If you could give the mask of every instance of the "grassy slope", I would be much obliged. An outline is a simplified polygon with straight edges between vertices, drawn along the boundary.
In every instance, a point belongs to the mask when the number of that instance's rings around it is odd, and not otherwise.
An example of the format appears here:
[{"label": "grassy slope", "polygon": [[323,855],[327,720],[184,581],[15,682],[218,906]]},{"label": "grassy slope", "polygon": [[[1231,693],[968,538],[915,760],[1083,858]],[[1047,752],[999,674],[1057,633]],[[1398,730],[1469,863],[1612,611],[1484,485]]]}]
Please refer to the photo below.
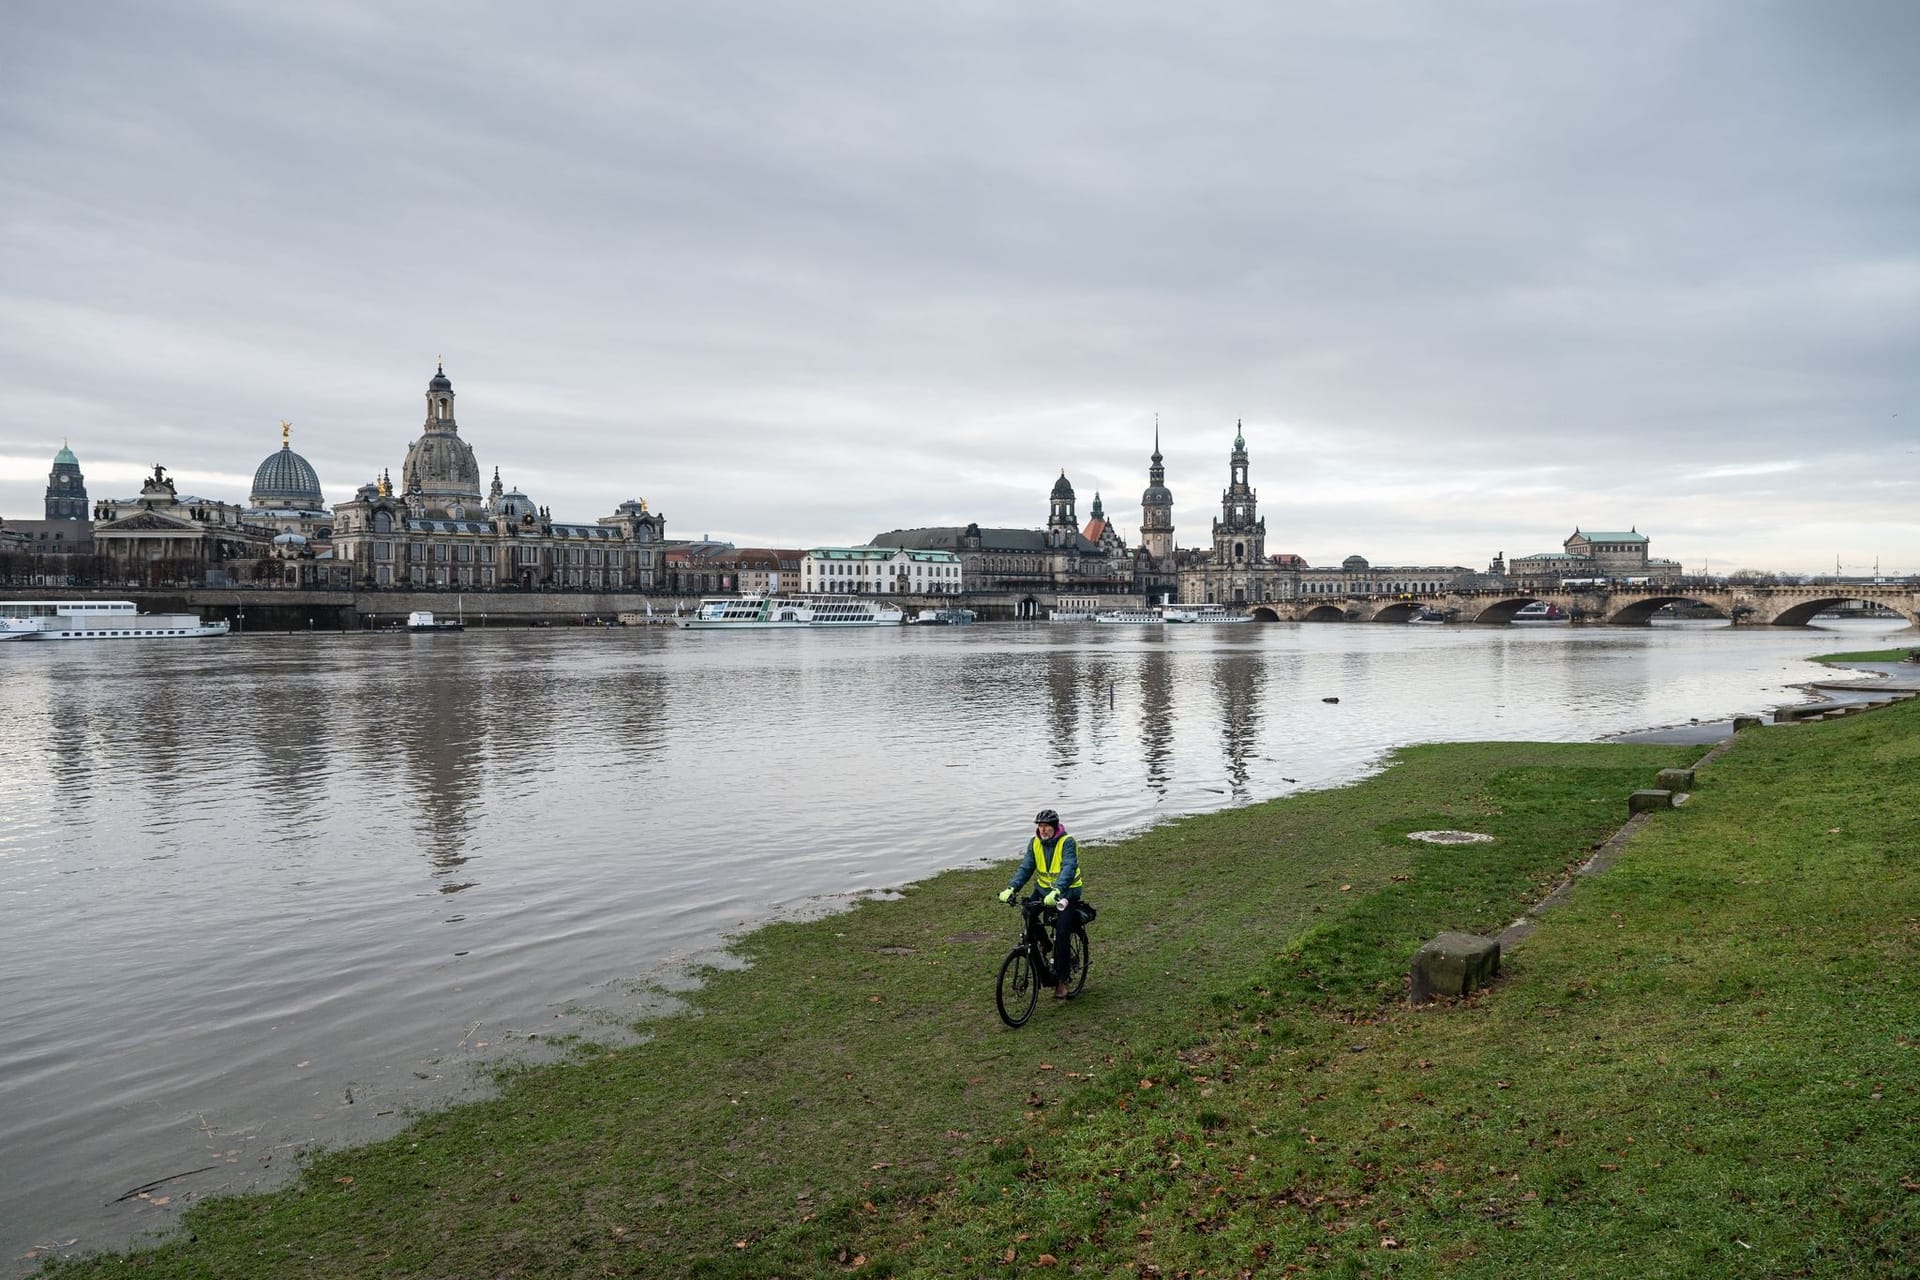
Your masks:
[{"label": "grassy slope", "polygon": [[[1684,810],[1660,816],[1609,875],[1588,882],[1509,962],[1509,980],[1489,998],[1415,1014],[1396,1002],[1408,954],[1440,928],[1495,931],[1619,823],[1625,793],[1694,748],[1485,744],[1414,749],[1385,775],[1349,788],[1176,823],[1088,856],[1096,961],[1088,995],[1012,1033],[994,1021],[989,983],[1016,919],[990,900],[1001,872],[953,872],[838,918],[765,930],[745,942],[753,969],[718,973],[648,1044],[518,1076],[498,1099],[432,1116],[395,1140],[319,1159],[297,1188],[197,1206],[190,1241],[72,1268],[82,1275],[981,1275],[1053,1258],[1081,1274],[1279,1274],[1290,1265],[1328,1274],[1478,1275],[1849,1274],[1837,1261],[1916,1247],[1912,1167],[1915,906],[1911,873],[1914,705],[1845,721],[1748,735]],[[1499,834],[1494,846],[1420,847],[1405,831],[1455,825]],[[1868,758],[1873,781],[1845,781]]]},{"label": "grassy slope", "polygon": [[[1024,1150],[1060,1156],[979,1172],[927,1209],[912,1275],[975,1275],[982,1259],[1034,1260],[1042,1251],[1092,1274],[1284,1274],[1432,1276],[1913,1276],[1920,1265],[1920,1045],[1920,882],[1920,708],[1909,705],[1839,723],[1749,734],[1704,776],[1693,803],[1650,824],[1608,874],[1588,881],[1511,958],[1499,989],[1453,1008],[1410,1011],[1346,981],[1331,998],[1302,993],[1301,971],[1325,972],[1319,943],[1282,958],[1221,1025],[1171,1058],[1125,1061],[1141,1082],[1086,1090],[1062,1113],[1033,1121]],[[1332,952],[1365,955],[1361,936]]]},{"label": "grassy slope", "polygon": [[1905,660],[1911,653],[1918,651],[1914,646],[1900,648],[1842,653],[1818,656],[1812,660],[1838,665],[1856,662],[1897,662]]}]

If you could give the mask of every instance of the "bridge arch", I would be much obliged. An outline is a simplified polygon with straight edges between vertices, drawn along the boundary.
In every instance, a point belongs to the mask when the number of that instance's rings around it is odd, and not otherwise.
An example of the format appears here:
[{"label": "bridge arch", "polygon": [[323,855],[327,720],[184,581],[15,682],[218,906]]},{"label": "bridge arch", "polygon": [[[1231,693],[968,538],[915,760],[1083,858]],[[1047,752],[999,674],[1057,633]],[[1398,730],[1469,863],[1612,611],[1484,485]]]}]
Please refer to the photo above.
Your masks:
[{"label": "bridge arch", "polygon": [[1914,612],[1890,601],[1869,599],[1857,595],[1835,594],[1796,601],[1782,609],[1768,620],[1771,626],[1808,626],[1817,614],[1849,602],[1861,602],[1888,608],[1899,614],[1911,624],[1920,624]]},{"label": "bridge arch", "polygon": [[1533,595],[1516,595],[1482,603],[1473,617],[1461,619],[1470,622],[1497,625],[1508,624],[1521,609],[1541,598]]},{"label": "bridge arch", "polygon": [[1276,623],[1282,620],[1276,610],[1268,606],[1257,605],[1250,609],[1251,616],[1258,622],[1265,623]]},{"label": "bridge arch", "polygon": [[1370,620],[1376,622],[1407,623],[1423,606],[1421,602],[1413,601],[1394,601],[1384,605],[1373,614]]},{"label": "bridge arch", "polygon": [[1347,615],[1342,607],[1332,604],[1321,604],[1308,609],[1301,617],[1302,622],[1343,622],[1347,620]]},{"label": "bridge arch", "polygon": [[1631,626],[1650,626],[1654,615],[1669,604],[1692,604],[1703,605],[1714,610],[1717,617],[1723,620],[1731,620],[1721,607],[1713,602],[1686,595],[1654,595],[1635,600],[1607,616],[1604,620],[1608,625]]}]

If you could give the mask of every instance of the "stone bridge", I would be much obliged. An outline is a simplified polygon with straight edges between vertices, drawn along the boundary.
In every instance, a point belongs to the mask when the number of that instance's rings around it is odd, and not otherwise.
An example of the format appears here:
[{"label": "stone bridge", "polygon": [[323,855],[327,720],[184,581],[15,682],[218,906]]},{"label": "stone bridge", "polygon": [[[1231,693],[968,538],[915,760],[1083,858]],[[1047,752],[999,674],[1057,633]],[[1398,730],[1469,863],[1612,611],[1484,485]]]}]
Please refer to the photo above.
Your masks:
[{"label": "stone bridge", "polygon": [[1407,596],[1303,599],[1250,605],[1256,614],[1270,620],[1407,622],[1420,609],[1436,610],[1455,622],[1505,624],[1528,604],[1538,601],[1554,605],[1574,621],[1620,626],[1649,626],[1654,615],[1669,604],[1702,604],[1737,625],[1802,626],[1819,614],[1855,601],[1886,607],[1920,626],[1920,589],[1911,583],[1870,585],[1824,584],[1786,586],[1638,587],[1551,591],[1485,590]]}]

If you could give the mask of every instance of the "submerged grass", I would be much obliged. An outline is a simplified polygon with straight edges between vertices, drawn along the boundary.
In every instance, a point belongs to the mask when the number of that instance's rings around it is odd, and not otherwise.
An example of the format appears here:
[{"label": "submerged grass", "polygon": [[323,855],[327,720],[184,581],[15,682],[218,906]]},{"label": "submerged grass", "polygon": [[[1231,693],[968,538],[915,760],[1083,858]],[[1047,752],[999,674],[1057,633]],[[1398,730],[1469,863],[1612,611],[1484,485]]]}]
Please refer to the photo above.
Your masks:
[{"label": "submerged grass", "polygon": [[[1463,1004],[1410,1011],[1401,1002],[1409,954],[1440,929],[1493,933],[1520,914],[1620,824],[1626,793],[1700,749],[1611,745],[1474,744],[1408,749],[1387,772],[1351,787],[1183,820],[1087,853],[1089,893],[1100,906],[1088,993],[1010,1032],[994,1019],[990,983],[1018,919],[992,900],[1004,870],[953,871],[831,919],[767,927],[739,944],[751,968],[715,972],[645,1043],[516,1074],[496,1098],[434,1114],[392,1140],[318,1158],[293,1188],[196,1205],[180,1237],[146,1252],[59,1265],[71,1276],[976,1276],[1055,1266],[1074,1274],[1209,1275],[1892,1275],[1920,1246],[1913,1177],[1916,904],[1913,872],[1920,709],[1911,704],[1843,721],[1749,734],[1703,775],[1693,803],[1646,826],[1612,870],[1582,885],[1509,960],[1502,985]],[[1487,832],[1494,844],[1422,846],[1405,834],[1439,826]]]}]

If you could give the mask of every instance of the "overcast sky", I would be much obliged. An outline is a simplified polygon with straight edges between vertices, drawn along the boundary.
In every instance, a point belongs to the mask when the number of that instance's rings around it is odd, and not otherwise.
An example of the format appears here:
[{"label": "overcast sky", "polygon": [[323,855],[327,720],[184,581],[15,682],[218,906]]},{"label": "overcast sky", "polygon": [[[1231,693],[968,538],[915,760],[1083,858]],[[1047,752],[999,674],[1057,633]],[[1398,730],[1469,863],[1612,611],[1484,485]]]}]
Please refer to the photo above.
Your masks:
[{"label": "overcast sky", "polygon": [[480,465],[568,520],[592,520],[637,495],[666,516],[669,534],[792,547],[863,540],[895,526],[960,523],[1041,526],[1060,470],[1136,539],[1157,413],[1180,545],[1208,544],[1237,419],[1243,420],[1270,551],[1398,564],[1463,564],[1556,548],[1573,529],[1638,529],[1688,567],[1920,572],[1920,6],[1906,2],[1272,3],[641,4],[141,3],[12,0],[0,49],[0,515],[38,519],[52,453],[70,439],[94,497],[129,495],[157,461],[195,494],[242,503],[285,418],[334,502],[401,460],[425,417],[424,386],[441,354]]}]

